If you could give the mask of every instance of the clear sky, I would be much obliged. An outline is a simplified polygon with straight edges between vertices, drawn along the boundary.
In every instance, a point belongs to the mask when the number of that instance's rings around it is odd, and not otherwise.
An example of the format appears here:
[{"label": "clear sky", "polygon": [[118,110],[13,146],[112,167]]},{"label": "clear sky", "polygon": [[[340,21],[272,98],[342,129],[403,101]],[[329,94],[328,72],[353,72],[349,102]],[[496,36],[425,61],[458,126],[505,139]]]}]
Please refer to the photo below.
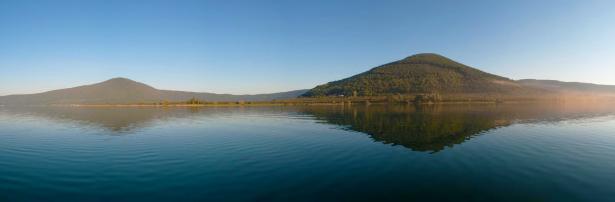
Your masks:
[{"label": "clear sky", "polygon": [[151,0],[135,1],[123,0],[87,1],[0,0],[0,95],[37,92],[98,82],[114,77],[124,77],[143,82],[158,88],[220,93],[251,94],[310,88],[329,81],[341,79],[416,53],[434,52],[485,71],[514,79],[533,78],[589,82],[615,85],[615,1],[547,0],[533,1],[408,1],[360,1],[305,0],[299,1],[204,1],[159,1]]}]

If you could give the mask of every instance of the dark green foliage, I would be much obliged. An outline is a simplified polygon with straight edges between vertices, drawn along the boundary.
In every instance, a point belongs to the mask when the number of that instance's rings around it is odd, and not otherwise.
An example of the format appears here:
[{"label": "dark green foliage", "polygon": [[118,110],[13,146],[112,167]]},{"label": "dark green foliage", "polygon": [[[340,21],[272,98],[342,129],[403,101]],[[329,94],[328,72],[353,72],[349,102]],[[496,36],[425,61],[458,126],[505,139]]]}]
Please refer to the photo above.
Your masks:
[{"label": "dark green foliage", "polygon": [[442,56],[435,54],[419,54],[408,57],[402,60],[383,65],[352,77],[318,86],[304,94],[305,97],[331,96],[371,96],[395,94],[458,93],[506,93],[523,91],[523,88],[518,85],[515,81],[499,76],[487,73],[456,62]]},{"label": "dark green foliage", "polygon": [[439,102],[442,100],[439,94],[435,93],[431,93],[433,94],[420,94],[415,96],[414,102],[417,103],[425,103],[423,102],[434,103]]},{"label": "dark green foliage", "polygon": [[194,98],[192,98],[186,102],[186,104],[195,105],[200,105],[206,103],[204,102],[199,100],[193,97]]}]

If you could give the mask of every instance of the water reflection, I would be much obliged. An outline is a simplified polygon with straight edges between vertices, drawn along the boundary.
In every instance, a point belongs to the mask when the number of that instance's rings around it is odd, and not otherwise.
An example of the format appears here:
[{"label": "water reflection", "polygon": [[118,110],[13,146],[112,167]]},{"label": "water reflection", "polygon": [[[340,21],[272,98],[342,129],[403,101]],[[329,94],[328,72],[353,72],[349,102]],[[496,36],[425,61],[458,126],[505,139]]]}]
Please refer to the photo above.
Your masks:
[{"label": "water reflection", "polygon": [[347,130],[357,131],[368,134],[373,140],[387,144],[400,145],[415,151],[432,152],[437,152],[461,143],[475,136],[483,134],[487,131],[517,123],[555,122],[564,120],[581,119],[615,114],[615,107],[610,103],[560,104],[525,104],[441,105],[427,105],[423,106],[407,105],[363,105],[341,106],[261,107],[221,107],[185,108],[95,108],[57,107],[0,108],[0,116],[10,119],[17,117],[35,117],[49,119],[55,121],[76,123],[87,126],[95,126],[108,130],[110,135],[129,134],[136,130],[154,125],[158,121],[163,121],[173,119],[189,119],[202,117],[217,118],[226,116],[231,118],[238,117],[252,116],[256,118],[264,118],[272,115],[285,118],[307,117],[321,123],[335,125]]},{"label": "water reflection", "polygon": [[436,152],[463,142],[475,136],[483,134],[487,131],[517,123],[527,123],[552,122],[575,119],[582,119],[615,114],[615,107],[609,103],[573,104],[560,103],[556,104],[522,104],[446,105],[427,105],[423,106],[407,105],[381,105],[341,107],[310,107],[301,109],[304,113],[311,114],[324,123],[338,125],[350,130],[366,133],[376,141],[396,145],[400,145],[415,151]]},{"label": "water reflection", "polygon": [[147,127],[154,122],[160,120],[166,120],[176,118],[184,118],[196,115],[200,110],[196,108],[137,108],[97,107],[88,108],[70,107],[22,107],[18,108],[3,108],[0,112],[10,117],[31,117],[48,119],[53,121],[70,122],[82,125],[99,127],[109,131],[109,134],[125,134],[130,133],[141,128]]},{"label": "water reflection", "polygon": [[130,134],[142,128],[149,127],[159,122],[167,123],[171,120],[178,119],[188,120],[206,117],[211,118],[250,117],[264,117],[278,114],[287,117],[298,112],[295,108],[277,107],[61,107],[0,107],[0,118],[10,120],[14,120],[20,118],[45,119],[57,122],[67,122],[82,125],[86,128],[92,126],[102,128],[112,135]]}]

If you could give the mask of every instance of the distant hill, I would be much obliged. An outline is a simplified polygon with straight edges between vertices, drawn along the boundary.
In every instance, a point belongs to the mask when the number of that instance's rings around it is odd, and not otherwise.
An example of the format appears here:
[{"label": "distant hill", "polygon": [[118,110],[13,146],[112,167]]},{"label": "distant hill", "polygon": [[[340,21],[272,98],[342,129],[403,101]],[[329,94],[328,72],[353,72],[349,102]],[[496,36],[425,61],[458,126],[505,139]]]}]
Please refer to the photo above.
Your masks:
[{"label": "distant hill", "polygon": [[565,82],[553,80],[545,80],[527,79],[522,80],[517,80],[520,84],[527,87],[538,88],[544,89],[561,93],[587,94],[615,95],[615,85],[601,85],[588,83],[572,82]]},{"label": "distant hill", "polygon": [[349,96],[353,95],[364,96],[372,96],[392,94],[411,94],[430,93],[453,94],[539,94],[541,90],[530,88],[526,88],[515,81],[504,77],[487,73],[454,61],[440,55],[427,53],[414,55],[401,60],[386,64],[372,69],[366,72],[344,79],[317,86],[306,93],[302,96],[308,97],[331,96]]},{"label": "distant hill", "polygon": [[59,104],[124,104],[147,103],[166,101],[185,101],[192,98],[207,101],[265,101],[277,99],[284,99],[295,98],[308,90],[299,90],[286,92],[267,94],[245,95],[218,94],[210,93],[203,93],[180,91],[160,90],[144,84],[124,78],[115,78],[100,83],[65,89],[51,91],[42,93],[25,95],[12,95],[0,97],[0,104],[7,105],[36,105]]}]

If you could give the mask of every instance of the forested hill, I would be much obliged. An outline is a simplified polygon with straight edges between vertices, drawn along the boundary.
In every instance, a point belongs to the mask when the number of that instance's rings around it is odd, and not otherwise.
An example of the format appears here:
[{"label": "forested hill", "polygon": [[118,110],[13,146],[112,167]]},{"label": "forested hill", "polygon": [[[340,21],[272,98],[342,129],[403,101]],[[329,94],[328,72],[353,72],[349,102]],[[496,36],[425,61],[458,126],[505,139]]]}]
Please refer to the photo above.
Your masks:
[{"label": "forested hill", "polygon": [[372,96],[392,94],[445,93],[461,94],[465,93],[482,94],[532,94],[540,92],[535,89],[529,88],[525,88],[515,81],[501,76],[490,74],[454,61],[440,55],[427,53],[414,55],[401,60],[379,66],[372,69],[366,72],[344,79],[317,86],[306,93],[302,96],[308,97],[331,96],[350,96],[354,95],[359,96]]}]

